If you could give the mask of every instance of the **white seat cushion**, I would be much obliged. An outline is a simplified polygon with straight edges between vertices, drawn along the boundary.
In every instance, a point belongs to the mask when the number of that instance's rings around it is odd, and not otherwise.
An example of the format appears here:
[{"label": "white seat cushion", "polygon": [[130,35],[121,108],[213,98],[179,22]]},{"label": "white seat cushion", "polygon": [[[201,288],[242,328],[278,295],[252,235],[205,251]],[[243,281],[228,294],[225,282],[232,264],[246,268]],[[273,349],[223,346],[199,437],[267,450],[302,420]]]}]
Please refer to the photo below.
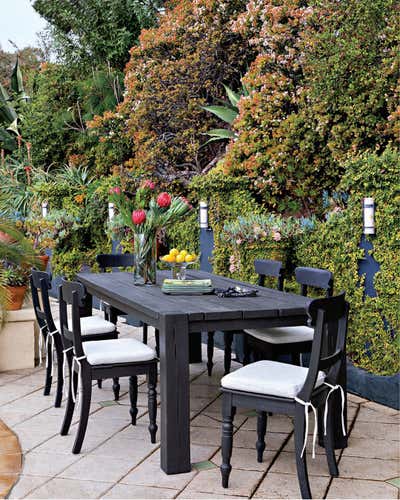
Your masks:
[{"label": "white seat cushion", "polygon": [[[298,366],[274,361],[260,361],[252,363],[224,376],[221,380],[221,384],[223,388],[247,392],[251,392],[288,398],[295,398],[302,388],[308,373],[308,368]],[[319,371],[315,387],[321,386],[325,379],[325,372]]]},{"label": "white seat cushion", "polygon": [[[100,334],[111,333],[115,331],[116,327],[113,323],[106,320],[100,316],[94,315],[94,316],[81,317],[81,335],[93,335]],[[72,319],[68,317],[68,324],[71,329],[72,327]],[[56,327],[60,332],[60,325],[59,321],[55,322]]]},{"label": "white seat cushion", "polygon": [[246,333],[260,340],[273,344],[284,344],[298,342],[313,341],[314,329],[307,326],[290,326],[288,327],[276,327],[260,329],[253,329],[245,330]]},{"label": "white seat cushion", "polygon": [[151,360],[156,358],[156,354],[153,349],[139,341],[134,339],[113,339],[109,340],[91,341],[82,342],[83,349],[87,357],[87,361],[93,365],[147,361]]}]

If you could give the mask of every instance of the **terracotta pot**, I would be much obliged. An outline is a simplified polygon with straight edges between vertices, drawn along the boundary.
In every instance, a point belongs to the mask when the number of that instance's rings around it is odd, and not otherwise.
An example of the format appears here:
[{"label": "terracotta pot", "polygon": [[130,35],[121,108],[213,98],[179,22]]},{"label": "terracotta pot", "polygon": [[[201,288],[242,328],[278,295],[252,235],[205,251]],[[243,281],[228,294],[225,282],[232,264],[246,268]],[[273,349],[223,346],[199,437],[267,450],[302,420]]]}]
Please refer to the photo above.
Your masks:
[{"label": "terracotta pot", "polygon": [[7,244],[11,244],[12,243],[16,241],[11,237],[11,236],[6,233],[2,231],[0,231],[0,241]]},{"label": "terracotta pot", "polygon": [[49,256],[47,255],[39,255],[38,257],[41,262],[41,268],[44,272],[46,270],[49,259]]},{"label": "terracotta pot", "polygon": [[27,288],[27,284],[22,286],[6,286],[8,299],[7,310],[20,310],[22,307]]}]

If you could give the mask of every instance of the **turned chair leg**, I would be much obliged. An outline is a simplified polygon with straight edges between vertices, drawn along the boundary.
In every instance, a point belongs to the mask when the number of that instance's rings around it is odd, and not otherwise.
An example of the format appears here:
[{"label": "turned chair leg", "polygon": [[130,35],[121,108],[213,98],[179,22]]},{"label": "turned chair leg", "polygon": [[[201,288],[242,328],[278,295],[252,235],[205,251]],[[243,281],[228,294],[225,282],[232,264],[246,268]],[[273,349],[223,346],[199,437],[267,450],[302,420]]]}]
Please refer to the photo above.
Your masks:
[{"label": "turned chair leg", "polygon": [[231,398],[224,394],[223,397],[222,408],[223,406],[222,413],[223,420],[222,427],[222,435],[221,444],[222,462],[220,468],[223,488],[228,488],[229,478],[232,469],[231,465],[231,461],[233,441],[233,420],[235,411],[231,405]]},{"label": "turned chair leg", "polygon": [[92,387],[92,382],[90,376],[89,371],[82,367],[82,375],[81,385],[82,391],[80,395],[81,399],[80,404],[80,418],[78,427],[78,431],[76,437],[72,451],[73,454],[79,454],[81,450],[87,427],[88,420],[90,411],[91,397]]},{"label": "turned chair leg", "polygon": [[333,426],[333,410],[332,406],[328,400],[328,408],[327,429],[327,433],[324,437],[324,444],[330,475],[334,477],[338,477],[339,473],[334,449]]},{"label": "turned chair leg", "polygon": [[224,351],[224,373],[225,375],[229,373],[230,372],[231,364],[232,346],[233,338],[233,334],[230,332],[225,332],[224,335],[224,342],[225,346]]},{"label": "turned chair leg", "polygon": [[304,407],[301,405],[297,405],[294,422],[294,430],[295,450],[297,473],[302,499],[312,499],[308,475],[306,457],[306,450],[304,450],[303,458],[301,456],[305,433],[305,422]]},{"label": "turned chair leg", "polygon": [[53,363],[52,354],[52,344],[53,343],[49,342],[47,348],[47,353],[46,351],[47,358],[45,380],[44,395],[46,396],[50,394],[52,381],[52,367]]},{"label": "turned chair leg", "polygon": [[117,377],[113,377],[113,386],[112,386],[114,394],[114,400],[117,401],[119,400],[120,389],[119,378]]},{"label": "turned chair leg", "polygon": [[137,376],[130,376],[129,379],[129,391],[130,401],[131,406],[130,408],[131,422],[135,427],[138,411],[137,405],[138,391],[138,380]]},{"label": "turned chair leg", "polygon": [[156,443],[156,435],[158,428],[156,421],[157,417],[157,367],[156,365],[150,369],[148,376],[148,399],[149,421],[149,430],[151,439],[151,443]]},{"label": "turned chair leg", "polygon": [[143,343],[147,345],[148,339],[148,325],[145,323],[143,323],[143,335],[142,339]]},{"label": "turned chair leg", "polygon": [[250,347],[248,339],[248,336],[245,332],[243,335],[243,365],[245,366],[250,363]]},{"label": "turned chair leg", "polygon": [[97,385],[99,389],[102,389],[102,379],[98,379],[97,381]]},{"label": "turned chair leg", "polygon": [[212,375],[213,362],[214,342],[214,333],[216,332],[208,332],[207,343],[207,366],[208,376]]},{"label": "turned chair leg", "polygon": [[68,358],[69,374],[70,374],[69,379],[69,386],[68,397],[64,415],[64,417],[60,433],[62,435],[67,435],[69,431],[75,407],[74,399],[72,393],[73,389],[75,391],[74,396],[76,399],[76,394],[78,381],[78,377],[77,372],[71,373],[71,357],[67,354]]},{"label": "turned chair leg", "polygon": [[266,446],[265,441],[265,437],[267,425],[267,413],[264,411],[258,411],[257,414],[257,440],[256,444],[257,456],[257,461],[261,464],[263,461],[263,454]]}]

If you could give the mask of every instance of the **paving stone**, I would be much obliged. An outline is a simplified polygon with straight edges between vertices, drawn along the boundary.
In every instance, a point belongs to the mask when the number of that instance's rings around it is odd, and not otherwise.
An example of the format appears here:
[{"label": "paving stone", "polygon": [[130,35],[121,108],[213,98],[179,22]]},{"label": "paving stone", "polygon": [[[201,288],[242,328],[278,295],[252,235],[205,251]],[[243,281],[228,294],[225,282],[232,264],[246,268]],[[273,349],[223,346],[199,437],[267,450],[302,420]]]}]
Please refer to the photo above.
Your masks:
[{"label": "paving stone", "polygon": [[33,489],[37,488],[43,484],[51,479],[51,477],[21,475],[9,494],[8,498],[13,499],[20,499],[26,497],[28,493],[30,493]]},{"label": "paving stone", "polygon": [[100,498],[104,492],[111,488],[114,484],[97,481],[88,481],[73,479],[54,478],[31,492],[26,498],[53,499],[66,499],[89,498]]},{"label": "paving stone", "polygon": [[356,438],[351,435],[348,443],[348,447],[343,450],[343,456],[349,456],[370,458],[389,459],[397,460],[400,456],[400,442],[398,441],[375,440],[371,439]]},{"label": "paving stone", "polygon": [[[215,409],[212,409],[210,404],[210,400],[206,398],[191,398],[190,401],[190,410],[196,412],[198,412],[207,408],[207,410],[211,412],[215,412]],[[218,410],[217,408],[217,412],[218,414]]]},{"label": "paving stone", "polygon": [[179,494],[177,498],[182,499],[205,499],[212,500],[217,499],[230,500],[247,499],[249,496],[233,496],[228,494],[226,495],[213,493],[211,496],[209,493],[204,493],[193,491],[187,490],[185,489]]},{"label": "paving stone", "polygon": [[391,440],[400,440],[400,426],[393,424],[380,423],[372,422],[362,422],[357,420],[352,430],[351,435],[353,437],[368,439],[381,439],[390,441]]},{"label": "paving stone", "polygon": [[[295,453],[285,451],[280,453],[276,461],[271,468],[271,472],[275,472],[287,474],[291,474],[295,475],[297,473],[296,468],[296,464]],[[324,455],[316,455],[315,459],[307,456],[307,463],[308,471],[309,475],[318,476],[329,476],[329,471],[326,459]]]},{"label": "paving stone", "polygon": [[355,403],[359,404],[364,403],[366,403],[368,400],[357,395],[349,392],[348,391],[347,396],[348,400]]},{"label": "paving stone", "polygon": [[138,463],[139,459],[125,459],[105,457],[100,457],[93,455],[87,455],[63,471],[59,476],[63,478],[91,481],[107,482],[112,483],[118,481],[134,467]]},{"label": "paving stone", "polygon": [[[256,491],[254,498],[287,498],[289,499],[301,497],[297,476],[289,474],[277,473],[270,471]],[[309,478],[310,486],[313,498],[323,498],[324,495],[329,483],[330,479],[329,477],[324,477],[310,476]]]},{"label": "paving stone", "polygon": [[398,499],[398,489],[394,486],[383,482],[364,480],[338,478],[334,478],[328,492],[327,497],[332,499],[341,498],[350,498],[354,499],[358,498],[363,499],[367,498],[380,499]]},{"label": "paving stone", "polygon": [[201,445],[191,444],[191,461],[192,463],[205,461],[210,459],[216,454],[219,449],[219,446],[207,446]]},{"label": "paving stone", "polygon": [[[191,421],[191,425],[197,427],[215,428],[221,430],[222,424],[222,418],[220,413],[212,413],[206,410],[197,416]],[[241,427],[243,423],[247,417],[243,415],[237,414],[239,415],[235,415],[234,424],[235,428]]]},{"label": "paving stone", "polygon": [[[240,428],[234,435],[233,441],[233,445],[237,447],[255,449],[255,445],[257,440],[257,435],[255,431],[247,431]],[[281,447],[288,436],[288,434],[278,433],[267,433],[265,439],[266,445],[266,449],[271,450],[277,450]]]},{"label": "paving stone", "polygon": [[75,455],[71,453],[67,454],[57,453],[41,453],[31,452],[24,455],[23,466],[23,473],[32,476],[55,476],[72,464],[80,459],[79,455]]},{"label": "paving stone", "polygon": [[[124,484],[132,484],[142,486],[150,486],[164,488],[181,489],[185,487],[194,476],[195,476],[196,472],[192,471],[188,473],[173,475],[168,475],[160,469],[160,458],[159,451],[157,451],[143,463],[134,468],[128,475],[123,478],[120,482]],[[196,459],[193,461],[201,461]]]},{"label": "paving stone", "polygon": [[[258,464],[257,460],[257,456],[256,449],[252,450],[245,448],[235,448],[234,446],[232,453],[231,464],[234,469],[248,470],[259,471],[266,471],[273,459],[276,455],[277,451],[266,450],[264,451],[263,462]],[[220,466],[222,461],[221,456],[221,452],[219,452],[211,459],[216,465]]]},{"label": "paving stone", "polygon": [[216,428],[208,427],[210,428],[203,427],[199,427],[191,426],[190,434],[191,438],[191,443],[195,444],[212,445],[217,444],[215,443],[220,443],[221,439],[221,428]]},{"label": "paving stone", "polygon": [[385,413],[389,415],[399,415],[399,410],[382,405],[372,401],[366,401],[363,405],[363,407],[371,409],[377,411],[381,413]]},{"label": "paving stone", "polygon": [[393,413],[394,414],[372,408],[362,405],[357,417],[357,422],[377,422],[384,423],[400,425],[400,412]]},{"label": "paving stone", "polygon": [[[289,433],[293,431],[293,422],[292,418],[281,415],[273,415],[267,417],[267,432]],[[244,430],[249,430],[256,431],[257,427],[257,417],[250,417],[243,425],[241,428]]]},{"label": "paving stone", "polygon": [[219,468],[199,472],[186,488],[185,493],[196,491],[210,494],[210,498],[215,498],[214,494],[223,494],[245,496],[250,496],[255,489],[262,476],[263,473],[254,471],[234,469],[230,475],[229,488],[227,489],[223,488],[221,484],[221,474]]},{"label": "paving stone", "polygon": [[[58,434],[50,439],[44,442],[35,448],[35,452],[44,453],[50,453],[55,452],[60,453],[71,454],[73,445],[75,440],[75,429],[74,432],[70,432],[67,436],[62,436]],[[89,429],[85,437],[80,455],[84,455],[88,453],[105,441],[109,436],[106,434],[100,435],[91,433]]]},{"label": "paving stone", "polygon": [[190,390],[190,394],[191,398],[206,398],[210,400],[211,400],[218,396],[219,394],[219,388],[215,386],[202,385],[198,384],[197,385],[193,384],[191,384]]},{"label": "paving stone", "polygon": [[100,457],[112,457],[132,460],[137,462],[143,459],[158,447],[159,443],[153,444],[150,442],[150,438],[147,432],[148,440],[142,440],[124,439],[119,433],[92,451],[92,455]]},{"label": "paving stone", "polygon": [[339,469],[340,477],[343,478],[369,479],[374,480],[387,480],[395,477],[400,474],[400,464],[398,460],[389,460],[362,458],[345,456],[340,459]]},{"label": "paving stone", "polygon": [[109,491],[102,498],[127,499],[165,499],[174,498],[179,492],[179,490],[153,487],[147,486],[128,485],[119,483],[117,484]]}]

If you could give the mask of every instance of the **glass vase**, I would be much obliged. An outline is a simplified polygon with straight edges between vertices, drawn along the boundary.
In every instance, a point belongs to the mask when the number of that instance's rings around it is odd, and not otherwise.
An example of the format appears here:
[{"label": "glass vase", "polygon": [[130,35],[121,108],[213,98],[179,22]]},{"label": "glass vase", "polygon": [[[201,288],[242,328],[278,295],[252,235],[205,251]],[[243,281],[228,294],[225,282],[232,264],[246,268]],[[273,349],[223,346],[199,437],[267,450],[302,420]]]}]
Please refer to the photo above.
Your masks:
[{"label": "glass vase", "polygon": [[143,233],[139,233],[134,235],[134,253],[135,257],[134,278],[134,285],[151,285],[156,283],[157,250],[157,239],[156,234],[152,233],[147,234]]}]

